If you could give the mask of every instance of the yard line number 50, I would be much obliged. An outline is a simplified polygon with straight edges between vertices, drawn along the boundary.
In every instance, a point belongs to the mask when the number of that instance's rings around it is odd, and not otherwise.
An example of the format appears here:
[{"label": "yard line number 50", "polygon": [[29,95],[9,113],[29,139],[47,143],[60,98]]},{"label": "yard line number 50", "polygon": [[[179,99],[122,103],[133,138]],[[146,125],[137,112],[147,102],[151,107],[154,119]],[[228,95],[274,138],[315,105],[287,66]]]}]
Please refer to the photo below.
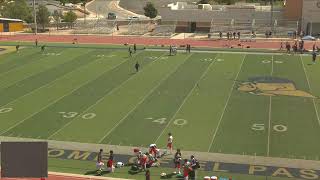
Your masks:
[{"label": "yard line number 50", "polygon": [[[279,124],[277,125],[275,125],[272,127],[274,131],[279,132],[284,132],[288,130],[287,126]],[[251,128],[252,130],[257,131],[261,131],[265,130],[265,124],[253,124]]]}]

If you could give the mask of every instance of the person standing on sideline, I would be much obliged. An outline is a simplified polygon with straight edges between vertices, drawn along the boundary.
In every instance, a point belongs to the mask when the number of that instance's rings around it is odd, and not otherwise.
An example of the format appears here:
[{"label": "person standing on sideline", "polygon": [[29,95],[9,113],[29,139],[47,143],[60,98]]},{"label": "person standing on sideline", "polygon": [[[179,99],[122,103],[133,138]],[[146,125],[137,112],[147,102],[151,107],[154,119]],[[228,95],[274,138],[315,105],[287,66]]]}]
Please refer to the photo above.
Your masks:
[{"label": "person standing on sideline", "polygon": [[188,162],[188,159],[184,159],[183,172],[183,174],[184,180],[188,180],[189,178],[189,172],[192,170],[190,166],[190,162]]},{"label": "person standing on sideline", "polygon": [[173,137],[171,133],[168,133],[167,148],[169,150],[170,154],[172,154],[173,146]]},{"label": "person standing on sideline", "polygon": [[98,153],[96,166],[98,170],[98,171],[102,171],[103,169],[104,163],[102,161],[102,157],[103,149],[100,149],[99,153]]},{"label": "person standing on sideline", "polygon": [[35,46],[38,47],[38,39],[36,39],[35,42]]},{"label": "person standing on sideline", "polygon": [[20,45],[16,45],[16,52],[19,52]]},{"label": "person standing on sideline", "polygon": [[171,57],[172,53],[172,46],[170,44],[169,49],[169,54]]},{"label": "person standing on sideline", "polygon": [[140,63],[139,65],[138,60],[135,65],[136,72],[138,72],[140,67]]},{"label": "person standing on sideline", "polygon": [[107,167],[109,171],[110,172],[114,172],[114,164],[113,166],[114,155],[112,150],[110,150],[109,154],[110,152],[109,158],[107,163]]},{"label": "person standing on sideline", "polygon": [[221,41],[222,38],[222,32],[220,30],[219,35]]},{"label": "person standing on sideline", "polygon": [[177,149],[177,150],[174,156],[174,163],[176,172],[175,170],[174,174],[179,173],[177,174],[181,174],[181,170],[180,172],[181,166],[181,161],[182,157],[180,149]]},{"label": "person standing on sideline", "polygon": [[191,155],[191,167],[192,171],[191,169],[189,176],[190,174],[190,179],[196,179],[196,171],[199,167],[200,168],[199,162],[195,159],[194,155]]},{"label": "person standing on sideline", "polygon": [[146,170],[145,176],[146,178],[146,180],[150,180],[150,170],[148,170],[150,169]]}]

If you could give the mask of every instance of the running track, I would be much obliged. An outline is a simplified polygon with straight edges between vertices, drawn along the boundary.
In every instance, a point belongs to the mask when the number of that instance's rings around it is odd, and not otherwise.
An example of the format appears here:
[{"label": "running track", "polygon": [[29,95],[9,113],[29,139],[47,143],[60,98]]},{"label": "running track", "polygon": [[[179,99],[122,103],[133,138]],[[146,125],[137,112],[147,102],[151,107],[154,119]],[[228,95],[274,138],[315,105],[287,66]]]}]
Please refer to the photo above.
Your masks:
[{"label": "running track", "polygon": [[[181,45],[190,44],[194,47],[211,47],[220,48],[224,47],[227,48],[232,47],[236,48],[240,42],[237,40],[233,40],[229,41],[225,40],[205,40],[183,39],[179,39],[157,38],[139,37],[135,36],[110,36],[88,35],[37,35],[37,36],[29,34],[20,34],[16,35],[0,35],[0,41],[15,41],[13,42],[25,41],[34,42],[36,38],[40,42],[56,42],[71,43],[77,37],[78,43],[89,44],[123,44],[127,43],[129,44],[152,45]],[[245,49],[248,45],[250,48],[263,49],[280,49],[280,40],[262,39],[254,42],[242,42],[242,45]],[[315,42],[313,41],[305,41],[305,48],[312,49],[312,47]]]}]

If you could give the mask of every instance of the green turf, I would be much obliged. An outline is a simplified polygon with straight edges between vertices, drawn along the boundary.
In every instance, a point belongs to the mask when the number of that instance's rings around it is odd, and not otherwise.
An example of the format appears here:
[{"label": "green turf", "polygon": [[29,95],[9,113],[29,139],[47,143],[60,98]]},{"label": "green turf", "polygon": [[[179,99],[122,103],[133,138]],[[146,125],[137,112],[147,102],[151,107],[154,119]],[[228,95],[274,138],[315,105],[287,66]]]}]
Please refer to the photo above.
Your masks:
[{"label": "green turf", "polygon": [[[145,99],[159,85],[185,61],[190,56],[183,54],[176,57],[171,57],[158,53],[153,53],[153,55],[163,55],[161,58],[169,58],[166,59],[155,61],[147,68],[143,70],[113,93],[105,97],[103,100],[86,111],[97,114],[108,114],[108,116],[98,116],[90,121],[91,123],[90,127],[96,130],[87,134],[71,131],[75,129],[81,128],[87,125],[87,120],[79,117],[62,130],[56,135],[52,137],[54,139],[91,142],[97,142],[104,138],[112,129],[114,127],[131,111],[135,109],[137,105]],[[107,126],[101,126],[106,119],[108,122]],[[125,101],[119,101],[119,99],[125,99]]]},{"label": "green turf", "polygon": [[[253,54],[239,54],[195,52],[190,54],[180,53],[176,56],[168,56],[168,52],[140,50],[130,59],[126,48],[109,48],[100,44],[99,48],[76,48],[48,47],[44,55],[36,48],[29,46],[19,52],[0,55],[0,135],[60,140],[133,146],[146,146],[155,142],[161,147],[166,147],[167,133],[172,132],[174,139],[174,146],[186,150],[279,157],[315,159],[319,159],[320,145],[316,142],[319,135],[320,121],[317,113],[319,109],[319,100],[305,97],[256,95],[261,91],[251,93],[239,91],[238,87],[247,82],[250,78],[259,76],[284,78],[293,81],[297,89],[319,97],[320,93],[319,76],[320,64],[310,65],[310,56],[300,56]],[[140,71],[135,74],[134,65],[138,61],[141,65]],[[50,53],[61,53],[56,55]]]},{"label": "green turf", "polygon": [[[265,155],[267,146],[267,131],[257,132],[251,130],[252,124],[260,124],[268,122],[268,106],[269,98],[265,96],[258,96],[238,91],[236,85],[230,95],[230,98],[223,116],[221,120],[221,123],[210,150],[212,152],[223,152],[235,154],[244,154],[242,153],[253,155]],[[244,57],[244,61],[238,76],[237,81],[239,83],[248,81],[248,78],[258,76],[268,76],[271,71],[271,64],[262,63],[263,60],[270,60],[271,56],[248,55]]]},{"label": "green turf", "polygon": [[[71,49],[58,56],[50,56],[46,54],[58,52],[56,53],[58,53],[62,51],[62,49],[58,49],[54,51],[50,49],[50,50],[46,52],[41,56],[36,56],[28,57],[22,56],[22,59],[21,59],[12,60],[18,62],[24,60],[24,58],[28,58],[34,60],[29,63],[24,65],[19,68],[14,68],[11,70],[5,73],[0,74],[0,77],[7,77],[2,80],[0,84],[0,89],[4,88],[19,82],[20,81],[27,78],[42,72],[44,72],[51,68],[56,66],[67,62],[77,56],[82,55],[83,55],[91,50],[85,50],[79,53],[76,53],[76,51]],[[43,61],[46,61],[46,64],[44,65]]]},{"label": "green turf", "polygon": [[[161,146],[165,146],[166,139],[169,132],[173,133],[174,137],[180,140],[174,143],[176,148],[186,149],[190,148],[199,151],[208,150],[211,143],[209,140],[213,136],[214,130],[217,125],[223,110],[226,101],[228,97],[228,93],[233,85],[237,72],[240,68],[243,56],[224,54],[212,55],[214,61],[208,71],[199,82],[197,87],[192,92],[182,108],[181,108],[158,141]],[[202,130],[195,133],[184,133],[194,131],[195,127]],[[197,143],[194,143],[193,139],[197,140]],[[203,138],[208,136],[210,138]]]},{"label": "green turf", "polygon": [[[140,105],[131,113],[124,120],[109,136],[101,141],[105,143],[111,142],[111,144],[128,144],[148,146],[151,142],[155,142],[159,135],[174,115],[193,88],[202,74],[209,66],[213,62],[204,62],[200,60],[206,57],[204,54],[194,54],[174,73],[165,81]],[[156,120],[162,118],[166,118],[164,122],[160,121],[159,123],[155,122]],[[144,128],[143,132],[140,131]],[[136,128],[130,128],[132,127],[138,127]]]}]

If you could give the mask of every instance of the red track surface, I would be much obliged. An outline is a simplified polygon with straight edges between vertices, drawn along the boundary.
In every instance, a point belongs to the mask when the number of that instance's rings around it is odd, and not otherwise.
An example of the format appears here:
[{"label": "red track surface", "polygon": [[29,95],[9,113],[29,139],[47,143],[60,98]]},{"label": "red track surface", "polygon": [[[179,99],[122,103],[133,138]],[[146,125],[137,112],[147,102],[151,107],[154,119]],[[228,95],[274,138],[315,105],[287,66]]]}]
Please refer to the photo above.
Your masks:
[{"label": "red track surface", "polygon": [[[140,37],[124,36],[109,36],[87,35],[36,35],[38,36],[27,34],[21,34],[17,35],[4,35],[0,36],[0,41],[30,41],[34,42],[36,38],[41,42],[58,42],[71,43],[77,37],[78,43],[99,44],[123,44],[127,43],[131,44],[154,45],[181,45],[190,44],[195,47],[231,47],[229,46],[236,47],[240,44],[238,40],[226,41],[228,40],[204,40],[182,39],[155,38]],[[280,41],[270,40],[258,40],[254,42],[242,42],[243,47],[250,46],[250,48],[264,49],[280,49]],[[312,47],[315,42],[309,41],[305,43],[305,49],[312,49]]]}]

